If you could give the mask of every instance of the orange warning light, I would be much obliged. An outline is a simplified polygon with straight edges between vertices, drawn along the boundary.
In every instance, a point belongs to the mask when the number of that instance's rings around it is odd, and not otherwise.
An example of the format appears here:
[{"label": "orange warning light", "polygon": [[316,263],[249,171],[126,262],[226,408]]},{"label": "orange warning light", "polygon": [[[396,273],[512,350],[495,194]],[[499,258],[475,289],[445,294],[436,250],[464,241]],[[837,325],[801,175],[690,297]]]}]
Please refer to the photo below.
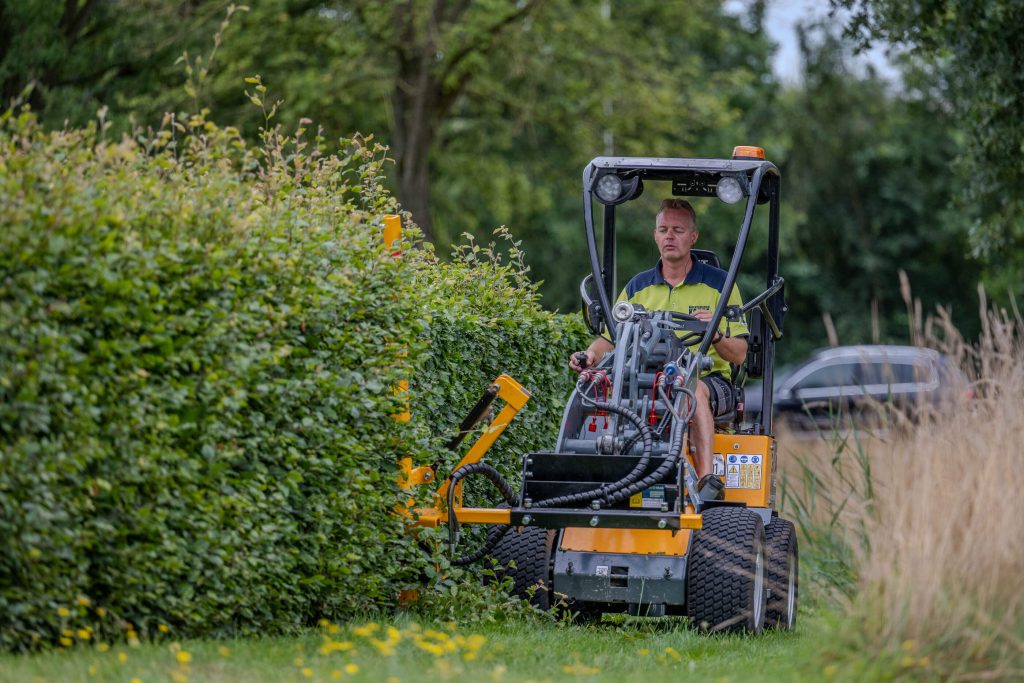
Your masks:
[{"label": "orange warning light", "polygon": [[765,160],[765,152],[763,148],[752,146],[735,146],[732,155],[732,159],[754,159]]}]

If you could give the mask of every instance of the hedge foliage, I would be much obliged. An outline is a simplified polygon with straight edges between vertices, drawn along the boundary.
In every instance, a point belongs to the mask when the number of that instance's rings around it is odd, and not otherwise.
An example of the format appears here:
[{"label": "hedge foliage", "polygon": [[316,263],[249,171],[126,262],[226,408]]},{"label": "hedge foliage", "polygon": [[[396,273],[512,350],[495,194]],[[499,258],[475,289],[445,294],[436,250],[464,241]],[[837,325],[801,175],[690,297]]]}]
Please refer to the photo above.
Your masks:
[{"label": "hedge foliage", "polygon": [[[394,484],[399,456],[433,462],[441,434],[450,430],[492,377],[507,371],[535,391],[535,398],[509,432],[502,449],[507,469],[523,450],[551,445],[569,387],[563,360],[584,338],[576,321],[542,311],[516,259],[506,264],[473,244],[449,264],[405,243],[403,258],[393,259],[380,242],[380,218],[398,207],[381,185],[385,151],[356,139],[339,155],[325,154],[320,139],[268,130],[261,145],[248,146],[232,128],[221,128],[197,115],[108,141],[103,121],[81,130],[43,131],[30,113],[8,113],[0,119],[0,539],[0,649],[22,649],[59,643],[63,629],[88,623],[96,638],[154,631],[162,623],[179,636],[276,632],[393,603],[399,589],[415,582],[425,559],[391,510],[402,495]],[[412,379],[413,422],[405,427],[391,418],[401,405],[391,388],[404,376]]]}]

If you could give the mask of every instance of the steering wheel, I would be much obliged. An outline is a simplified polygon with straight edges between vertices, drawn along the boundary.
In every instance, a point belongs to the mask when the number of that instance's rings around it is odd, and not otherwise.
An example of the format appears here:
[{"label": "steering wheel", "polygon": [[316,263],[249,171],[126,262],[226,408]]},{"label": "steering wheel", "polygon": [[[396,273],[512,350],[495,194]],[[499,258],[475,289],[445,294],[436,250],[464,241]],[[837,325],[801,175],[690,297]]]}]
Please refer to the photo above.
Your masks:
[{"label": "steering wheel", "polygon": [[675,331],[679,331],[687,333],[679,338],[680,343],[689,346],[700,343],[704,338],[707,333],[709,324],[708,321],[701,320],[695,316],[674,311],[663,311],[667,313],[672,324],[668,326]]}]

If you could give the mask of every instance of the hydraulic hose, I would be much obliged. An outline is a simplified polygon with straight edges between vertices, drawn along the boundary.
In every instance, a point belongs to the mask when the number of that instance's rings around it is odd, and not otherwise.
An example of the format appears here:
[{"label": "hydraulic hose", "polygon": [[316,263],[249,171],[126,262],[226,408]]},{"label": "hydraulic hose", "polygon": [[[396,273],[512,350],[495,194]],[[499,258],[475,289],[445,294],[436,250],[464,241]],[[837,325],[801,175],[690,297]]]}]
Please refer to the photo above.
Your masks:
[{"label": "hydraulic hose", "polygon": [[[670,471],[676,467],[682,452],[682,436],[686,425],[692,417],[695,407],[695,401],[689,400],[690,407],[685,420],[673,410],[673,414],[677,419],[672,431],[672,438],[669,444],[669,455],[656,470],[649,475],[638,481],[617,491],[610,496],[610,503],[618,502],[661,482]],[[670,405],[665,389],[659,388],[662,398]],[[691,391],[683,389],[681,393],[692,399],[693,395]]]},{"label": "hydraulic hose", "polygon": [[[451,475],[447,495],[448,524],[449,532],[449,543],[453,553],[457,543],[459,527],[454,505],[454,497],[457,484],[467,477],[473,475],[481,475],[488,479],[499,491],[509,506],[515,505],[517,498],[514,491],[497,470],[488,464],[478,462],[468,464],[456,469]],[[476,562],[492,550],[511,527],[507,525],[497,525],[488,530],[487,539],[482,547],[469,555],[453,559],[452,564],[456,566],[462,566]]]},{"label": "hydraulic hose", "polygon": [[588,502],[602,497],[606,502],[610,502],[610,496],[617,491],[636,483],[648,466],[653,448],[653,438],[650,430],[640,417],[633,412],[616,404],[592,401],[582,398],[584,402],[598,410],[602,410],[622,416],[633,424],[641,435],[643,442],[642,454],[633,469],[623,478],[615,482],[590,490],[568,495],[555,497],[533,502],[532,507],[546,507],[565,506],[581,502]]}]

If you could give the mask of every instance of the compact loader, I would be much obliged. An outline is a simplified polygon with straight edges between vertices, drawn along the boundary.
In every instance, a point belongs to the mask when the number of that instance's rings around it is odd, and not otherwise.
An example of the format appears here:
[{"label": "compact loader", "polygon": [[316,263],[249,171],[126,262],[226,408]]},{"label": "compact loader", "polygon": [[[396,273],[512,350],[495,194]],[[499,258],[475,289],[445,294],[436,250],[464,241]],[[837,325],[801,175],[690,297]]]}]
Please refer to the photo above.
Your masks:
[{"label": "compact loader", "polygon": [[[462,564],[490,557],[514,580],[515,591],[542,608],[562,607],[584,616],[616,611],[648,616],[685,615],[701,630],[760,632],[765,626],[793,630],[797,616],[798,552],[794,526],[776,512],[777,451],[772,429],[772,382],[774,345],[782,336],[782,319],[786,310],[778,264],[780,173],[759,148],[737,147],[731,159],[597,157],[583,172],[584,224],[592,271],[581,283],[582,315],[593,334],[605,334],[615,347],[598,366],[582,372],[564,410],[560,432],[552,450],[522,456],[522,488],[515,492],[482,457],[529,398],[529,392],[504,374],[491,385],[463,423],[452,447],[501,399],[504,407],[435,492],[435,506],[415,510],[415,525],[447,525],[453,541],[461,524],[490,524],[484,547],[455,561]],[[745,202],[745,210],[722,294],[709,323],[679,312],[646,310],[628,302],[616,303],[616,207],[639,196],[646,183],[666,183],[674,196],[716,197],[728,203]],[[710,368],[709,347],[723,317],[727,322],[747,320],[749,332],[747,360],[733,370],[738,410],[715,421],[714,470],[724,488],[724,496],[709,496],[699,491],[688,437],[699,375]],[[755,210],[765,204],[769,215],[765,289],[740,307],[726,305],[741,268]],[[507,505],[493,508],[463,507],[461,485],[468,476],[485,476],[501,491]],[[763,379],[761,414],[743,415],[742,383],[746,377]],[[433,467],[406,468],[406,484],[428,483],[437,477]],[[698,259],[719,267],[718,257],[709,251],[692,250]],[[602,209],[601,248],[594,222],[595,204]]]}]

